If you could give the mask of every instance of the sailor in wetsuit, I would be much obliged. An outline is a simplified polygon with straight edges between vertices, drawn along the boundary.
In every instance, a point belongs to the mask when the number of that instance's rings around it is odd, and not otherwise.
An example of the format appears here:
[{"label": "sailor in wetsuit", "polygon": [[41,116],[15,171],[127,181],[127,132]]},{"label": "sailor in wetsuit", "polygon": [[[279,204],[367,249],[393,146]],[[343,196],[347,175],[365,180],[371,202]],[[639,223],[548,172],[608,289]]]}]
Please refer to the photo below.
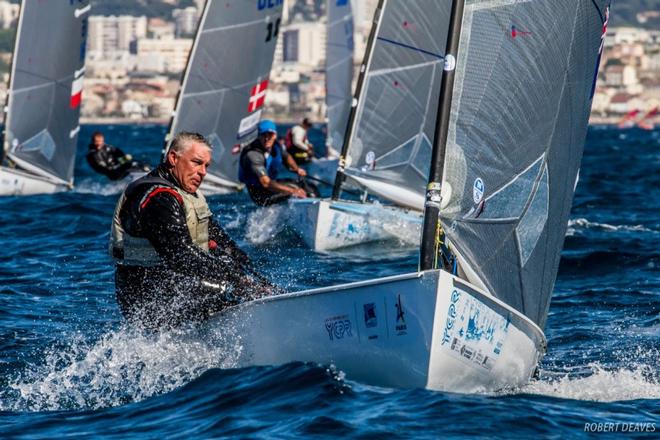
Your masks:
[{"label": "sailor in wetsuit", "polygon": [[97,131],[92,134],[91,141],[88,147],[88,152],[86,158],[89,164],[97,173],[103,174],[111,180],[118,180],[124,178],[132,171],[149,171],[150,167],[146,164],[134,161],[130,154],[126,154],[120,149],[114,146],[106,144],[103,133]]},{"label": "sailor in wetsuit", "polygon": [[278,168],[283,164],[291,171],[301,177],[306,177],[306,171],[297,165],[294,159],[276,142],[277,134],[275,123],[269,120],[262,120],[258,126],[258,137],[241,152],[239,163],[239,180],[246,185],[248,192],[254,203],[260,206],[268,206],[286,201],[290,197],[305,198],[309,195],[317,195],[317,190],[311,185],[303,181],[295,182],[288,180],[277,180]]},{"label": "sailor in wetsuit", "polygon": [[122,313],[131,321],[148,328],[171,327],[185,322],[202,320],[230,305],[274,293],[275,287],[254,271],[247,256],[213,219],[204,197],[198,190],[206,174],[211,158],[211,146],[202,135],[183,132],[175,137],[163,163],[155,170],[129,185],[118,202],[113,219],[110,251],[116,262],[116,294]]}]

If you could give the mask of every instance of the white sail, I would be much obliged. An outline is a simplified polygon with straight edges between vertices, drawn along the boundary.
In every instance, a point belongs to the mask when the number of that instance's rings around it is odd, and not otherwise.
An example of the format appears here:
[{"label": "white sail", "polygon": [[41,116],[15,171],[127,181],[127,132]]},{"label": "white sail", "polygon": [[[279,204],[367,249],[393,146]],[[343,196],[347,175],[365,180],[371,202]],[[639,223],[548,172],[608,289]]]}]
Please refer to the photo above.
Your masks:
[{"label": "white sail", "polygon": [[177,132],[184,131],[200,132],[209,140],[213,147],[213,162],[209,170],[209,177],[222,186],[237,190],[242,187],[238,179],[238,161],[241,146],[254,139],[264,103],[276,43],[279,33],[283,1],[267,1],[252,2],[241,0],[207,0],[184,76],[174,115],[167,138],[168,143]]},{"label": "white sail", "polygon": [[[26,173],[15,173],[9,168],[4,168],[3,173],[24,177],[31,174],[39,181],[48,181],[52,185],[72,185],[73,173],[79,126],[79,119],[85,56],[85,43],[87,32],[87,17],[90,7],[87,1],[63,2],[44,2],[36,0],[24,0],[21,7],[12,65],[5,122],[4,153],[12,165],[22,169]],[[25,191],[14,188],[6,188],[0,192],[34,193],[25,186]],[[42,183],[36,192],[43,192]]]},{"label": "white sail", "polygon": [[[403,1],[385,1],[366,69],[363,87],[360,94],[354,123],[346,153],[346,175],[386,182],[423,196],[428,175],[438,102],[451,3],[432,0],[413,0]],[[403,205],[421,209],[416,200],[405,200]],[[398,204],[402,200],[391,200]]]}]

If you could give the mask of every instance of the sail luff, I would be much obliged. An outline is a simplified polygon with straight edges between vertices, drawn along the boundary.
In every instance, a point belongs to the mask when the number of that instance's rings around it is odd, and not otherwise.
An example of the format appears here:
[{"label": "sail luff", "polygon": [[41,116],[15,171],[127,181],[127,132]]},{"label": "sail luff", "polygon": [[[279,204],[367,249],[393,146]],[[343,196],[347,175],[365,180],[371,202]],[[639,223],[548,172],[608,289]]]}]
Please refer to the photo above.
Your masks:
[{"label": "sail luff", "polygon": [[445,55],[438,111],[436,117],[436,130],[433,143],[431,165],[426,193],[425,211],[420,250],[420,270],[437,269],[438,244],[439,230],[440,226],[439,217],[441,202],[441,184],[444,167],[445,153],[449,127],[450,115],[455,75],[456,59],[459,55],[458,53],[462,20],[464,7],[464,0],[453,0],[449,29],[449,33]]},{"label": "sail luff", "polygon": [[3,148],[0,152],[0,164],[4,161],[9,151],[8,129],[10,118],[10,114],[9,110],[12,98],[12,93],[11,93],[13,82],[15,79],[15,70],[16,68],[15,55],[17,51],[20,35],[21,28],[23,24],[24,18],[23,19],[25,9],[23,0],[19,4],[19,15],[17,27],[14,36],[14,46],[11,59],[11,64],[7,92],[5,107],[3,109],[4,116],[3,125]]},{"label": "sail luff", "polygon": [[380,0],[375,10],[372,22],[372,27],[368,39],[362,64],[361,64],[355,92],[351,104],[348,121],[340,154],[339,163],[336,174],[335,181],[333,188],[332,199],[336,200],[340,198],[343,184],[345,180],[345,176],[344,172],[346,159],[350,144],[350,141],[355,128],[355,121],[360,98],[363,90],[365,77],[367,73],[369,65],[373,56],[374,45],[382,17],[382,12],[387,0]]}]

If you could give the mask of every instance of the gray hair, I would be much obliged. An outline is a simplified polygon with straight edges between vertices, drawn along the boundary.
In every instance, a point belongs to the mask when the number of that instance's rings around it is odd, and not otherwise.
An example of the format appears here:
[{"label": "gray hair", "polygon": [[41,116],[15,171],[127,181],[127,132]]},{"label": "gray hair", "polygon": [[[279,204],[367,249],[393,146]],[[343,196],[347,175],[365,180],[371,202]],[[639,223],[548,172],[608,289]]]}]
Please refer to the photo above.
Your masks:
[{"label": "gray hair", "polygon": [[172,141],[170,145],[169,151],[174,151],[178,155],[182,154],[186,151],[191,147],[193,143],[201,143],[210,150],[212,150],[212,147],[208,140],[202,135],[198,133],[188,132],[183,131],[176,134]]}]

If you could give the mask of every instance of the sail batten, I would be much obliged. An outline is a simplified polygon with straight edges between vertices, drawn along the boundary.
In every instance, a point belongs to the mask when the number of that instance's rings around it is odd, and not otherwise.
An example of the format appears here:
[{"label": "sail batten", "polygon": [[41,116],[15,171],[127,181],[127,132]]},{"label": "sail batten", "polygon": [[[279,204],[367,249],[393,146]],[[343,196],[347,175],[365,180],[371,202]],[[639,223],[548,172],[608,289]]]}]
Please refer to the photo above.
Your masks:
[{"label": "sail batten", "polygon": [[264,103],[276,42],[279,34],[282,6],[282,2],[271,8],[259,9],[255,3],[238,0],[229,1],[207,0],[189,58],[167,139],[169,143],[175,134],[182,131],[200,132],[209,140],[213,148],[212,164],[209,168],[209,177],[216,177],[215,181],[235,189],[240,189],[241,185],[238,179],[238,162],[241,146],[254,139]]}]

